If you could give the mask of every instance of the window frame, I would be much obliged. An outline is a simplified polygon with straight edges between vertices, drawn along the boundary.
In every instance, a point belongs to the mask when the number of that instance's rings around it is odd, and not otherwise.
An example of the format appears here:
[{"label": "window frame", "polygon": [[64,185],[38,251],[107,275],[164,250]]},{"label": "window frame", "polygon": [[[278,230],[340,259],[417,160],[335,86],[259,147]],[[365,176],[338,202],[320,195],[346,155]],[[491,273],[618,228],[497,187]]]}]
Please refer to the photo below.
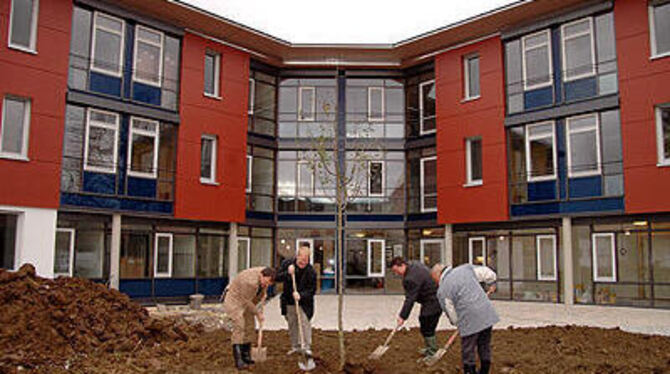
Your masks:
[{"label": "window frame", "polygon": [[[117,170],[118,158],[119,129],[120,121],[120,114],[115,112],[107,111],[94,108],[87,108],[85,136],[84,141],[84,161],[83,170],[97,173],[116,174]],[[97,166],[88,165],[89,147],[89,141],[90,127],[92,126],[99,127],[114,131],[113,164],[111,168],[105,168]],[[115,125],[94,121],[92,124],[91,115],[92,112],[96,112],[115,116]]]},{"label": "window frame", "polygon": [[[371,86],[367,87],[368,105],[368,122],[383,122],[385,119],[385,91],[383,86]],[[380,91],[381,104],[380,117],[373,117],[372,108],[372,92],[376,90]]]},{"label": "window frame", "polygon": [[[123,74],[125,49],[126,28],[126,24],[124,20],[120,18],[98,11],[93,11],[93,18],[91,44],[90,71],[121,78]],[[96,32],[98,28],[110,33],[113,33],[121,36],[119,54],[118,67],[119,67],[118,71],[113,71],[101,68],[95,66],[96,56],[95,57],[96,36]],[[121,32],[109,29],[99,26],[97,20],[99,15],[121,23]]]},{"label": "window frame", "polygon": [[[479,135],[478,137],[474,137],[466,138],[466,181],[465,186],[476,186],[483,185],[483,146],[482,139]],[[482,162],[481,168],[481,172],[482,176],[481,179],[473,179],[472,177],[473,171],[472,166],[472,141],[480,141],[480,149],[481,153],[480,158]]]},{"label": "window frame", "polygon": [[[557,239],[555,234],[546,234],[544,235],[536,235],[536,247],[537,269],[537,279],[540,281],[558,281],[557,250]],[[541,241],[545,239],[552,239],[552,250],[553,268],[552,266],[553,276],[542,276],[541,255]]]},{"label": "window frame", "polygon": [[[593,279],[594,282],[598,282],[617,283],[617,270],[616,247],[616,240],[615,233],[611,232],[604,233],[603,231],[598,233],[592,233],[591,239],[592,257]],[[597,250],[596,245],[598,237],[606,237],[610,238],[611,242],[610,249],[610,253],[612,257],[612,277],[602,277],[598,276],[598,271]]]},{"label": "window frame", "polygon": [[24,46],[17,44],[12,44],[12,34],[14,18],[14,2],[17,0],[11,0],[10,5],[9,25],[7,38],[8,48],[9,48],[33,54],[37,54],[37,39],[39,15],[39,0],[33,0],[33,6],[31,23],[30,30],[30,38],[29,46]]},{"label": "window frame", "polygon": [[[128,138],[128,147],[127,176],[134,177],[152,179],[157,179],[158,171],[158,157],[159,149],[160,127],[160,122],[156,120],[151,120],[143,117],[131,116],[129,121]],[[136,171],[132,170],[133,150],[133,135],[136,134],[154,138],[154,151],[152,165],[152,172]],[[141,129],[135,129],[133,125],[136,120],[148,122],[155,124],[155,131],[153,132]]]},{"label": "window frame", "polygon": [[[56,231],[57,235],[60,232],[64,232],[69,234],[70,242],[69,241],[68,269],[68,273],[61,273],[54,271],[54,277],[59,276],[65,276],[72,277],[73,275],[74,259],[74,255],[76,234],[76,230],[73,228],[57,228]],[[54,246],[54,257],[56,254],[56,249]],[[54,266],[55,268],[55,261]]]},{"label": "window frame", "polygon": [[649,25],[650,43],[650,59],[656,59],[670,56],[670,50],[660,53],[658,52],[657,48],[655,28],[654,12],[654,8],[664,6],[670,6],[670,2],[660,3],[654,3],[653,1],[649,1],[648,8]]},{"label": "window frame", "polygon": [[[382,160],[368,160],[367,187],[367,192],[369,197],[384,197],[385,195],[386,183],[385,179],[386,173],[385,162]],[[381,193],[377,194],[371,192],[371,175],[372,177],[371,168],[373,163],[377,163],[381,165]]]},{"label": "window frame", "polygon": [[436,119],[436,113],[431,116],[424,116],[424,96],[423,87],[427,85],[431,84],[435,85],[435,78],[427,81],[421,82],[419,85],[419,108],[420,130],[420,135],[426,135],[436,133],[437,126],[431,130],[424,130],[424,120],[434,118],[432,119]]},{"label": "window frame", "polygon": [[220,90],[220,77],[221,57],[221,53],[211,50],[206,50],[205,55],[204,62],[206,63],[207,60],[206,57],[209,56],[214,58],[213,74],[214,92],[211,93],[207,92],[207,88],[204,84],[204,79],[205,69],[203,69],[203,92],[204,96],[215,99],[220,99],[222,98]]},{"label": "window frame", "polygon": [[[546,29],[521,37],[522,68],[522,72],[524,91],[529,91],[541,88],[553,86],[554,80],[552,54],[552,48],[551,33],[550,29]],[[528,85],[526,53],[527,52],[526,45],[526,39],[536,36],[542,34],[547,34],[547,42],[544,44],[532,47],[531,50],[543,47],[545,45],[547,46],[548,60],[548,69],[549,81],[532,85]]]},{"label": "window frame", "polygon": [[[580,115],[566,118],[565,122],[566,132],[566,149],[567,157],[568,177],[571,178],[600,175],[602,171],[602,164],[600,132],[600,117],[598,113],[589,113],[591,114]],[[580,171],[573,171],[570,136],[573,134],[585,133],[591,131],[595,131],[596,137],[596,160],[597,166],[596,170]],[[585,129],[581,129],[574,131],[570,129],[570,122],[579,119],[586,118],[588,117],[595,117],[595,124]]]},{"label": "window frame", "polygon": [[[249,269],[251,264],[251,239],[252,238],[244,236],[246,237],[238,237],[237,240],[238,249],[237,247],[238,255],[239,256],[239,251],[240,249],[239,242],[242,241],[246,243],[246,257],[245,268],[243,269],[237,269],[238,273],[243,270]],[[238,265],[239,263],[239,258],[238,259]]]},{"label": "window frame", "polygon": [[[481,74],[481,62],[479,54],[471,54],[463,56],[464,80],[464,101],[468,101],[477,99],[481,97],[481,82],[480,78]],[[470,84],[471,74],[469,64],[469,62],[474,59],[477,59],[480,70],[480,74],[477,75],[477,79],[479,80],[479,90],[480,92],[476,95],[472,96],[470,92]]]},{"label": "window frame", "polygon": [[[428,157],[424,157],[420,159],[420,188],[421,210],[422,213],[431,212],[437,212],[437,205],[433,208],[425,208],[425,200],[426,196],[425,191],[425,163],[429,161],[433,161],[437,162],[437,156],[430,156]],[[435,195],[437,199],[437,190]],[[437,181],[437,176],[436,179]]]},{"label": "window frame", "polygon": [[296,189],[295,193],[296,193],[295,197],[310,197],[314,196],[314,190],[315,184],[314,171],[310,169],[310,186],[308,194],[305,195],[301,194],[301,189],[302,181],[300,169],[300,165],[303,164],[309,166],[309,161],[305,160],[298,160],[296,163],[296,174],[297,182]]},{"label": "window frame", "polygon": [[[316,119],[316,87],[312,86],[300,86],[298,89],[298,107],[297,118],[298,122],[314,122]],[[303,91],[312,90],[311,109],[311,117],[302,117],[303,111],[302,109],[303,105],[303,92]]]},{"label": "window frame", "polygon": [[312,238],[296,238],[295,247],[295,256],[297,257],[299,249],[300,249],[299,243],[301,242],[305,242],[309,243],[310,255],[310,265],[314,265],[314,239]]},{"label": "window frame", "polygon": [[[593,17],[584,17],[561,25],[561,46],[562,54],[561,52],[562,66],[562,78],[563,82],[569,82],[597,75],[596,74],[596,60],[595,39],[594,24]],[[587,73],[583,73],[575,76],[569,77],[568,75],[566,42],[572,39],[581,37],[588,34],[590,35],[591,71]],[[566,38],[565,29],[570,26],[586,21],[588,21],[589,27],[589,32],[581,32],[570,36]]]},{"label": "window frame", "polygon": [[210,155],[211,160],[210,165],[210,178],[206,178],[200,175],[200,182],[203,184],[212,184],[217,185],[217,179],[216,170],[218,147],[218,141],[216,135],[208,134],[201,134],[201,170],[202,168],[202,140],[204,139],[212,141],[212,149]]},{"label": "window frame", "polygon": [[[163,60],[165,40],[165,36],[163,32],[138,24],[135,27],[133,54],[133,62],[132,81],[157,87],[162,87],[163,75]],[[151,41],[145,40],[140,40],[143,42],[159,48],[159,62],[157,76],[158,81],[155,82],[141,78],[137,76],[137,67],[138,59],[137,57],[139,48],[138,48],[140,29],[160,35],[160,45]]]},{"label": "window frame", "polygon": [[[26,98],[13,95],[5,95],[2,104],[2,117],[0,120],[0,158],[16,160],[29,161],[28,155],[31,115],[32,100],[30,98]],[[4,150],[2,145],[5,134],[6,112],[7,114],[7,100],[19,101],[23,102],[24,107],[24,111],[22,128],[23,132],[22,137],[22,147],[20,153],[9,152]]]},{"label": "window frame", "polygon": [[664,110],[670,112],[670,104],[655,106],[656,133],[657,141],[657,150],[658,162],[657,166],[670,166],[670,157],[666,158],[665,155],[665,143],[663,127],[663,123],[662,114]]},{"label": "window frame", "polygon": [[253,78],[249,78],[249,94],[248,111],[248,115],[254,115],[255,103],[255,79]]},{"label": "window frame", "polygon": [[[154,264],[154,278],[168,278],[172,277],[173,266],[174,244],[174,235],[171,233],[166,233],[155,233],[154,254],[153,260]],[[163,272],[159,273],[158,270],[158,259],[159,239],[160,237],[169,238],[168,264],[168,273]]]},{"label": "window frame", "polygon": [[[527,178],[527,182],[535,182],[553,180],[557,179],[557,161],[556,138],[556,128],[554,120],[550,120],[531,124],[525,126],[525,148],[526,156]],[[551,175],[535,176],[532,175],[532,168],[530,146],[532,140],[548,137],[547,135],[539,136],[529,136],[530,128],[544,125],[551,124],[552,126],[552,131],[551,135],[552,139],[552,144],[553,172]]]},{"label": "window frame", "polygon": [[438,239],[432,238],[428,239],[422,238],[420,241],[420,262],[425,265],[428,265],[424,262],[425,256],[425,246],[428,244],[440,244],[440,256],[439,263],[444,263],[444,259],[445,243],[444,239]]},{"label": "window frame", "polygon": [[473,243],[479,240],[482,244],[482,254],[483,260],[481,266],[487,266],[487,257],[486,236],[475,236],[468,238],[468,262],[469,264],[477,266],[473,261],[474,260],[473,251]]},{"label": "window frame", "polygon": [[246,177],[247,185],[244,192],[249,193],[251,193],[253,189],[252,186],[253,179],[252,175],[253,171],[253,155],[246,155],[247,165],[247,179]]},{"label": "window frame", "polygon": [[[384,278],[385,276],[386,265],[385,246],[385,239],[367,239],[367,277],[375,277],[380,278],[378,277]],[[381,272],[372,272],[372,261],[371,263],[372,255],[372,249],[373,243],[381,243]]]}]

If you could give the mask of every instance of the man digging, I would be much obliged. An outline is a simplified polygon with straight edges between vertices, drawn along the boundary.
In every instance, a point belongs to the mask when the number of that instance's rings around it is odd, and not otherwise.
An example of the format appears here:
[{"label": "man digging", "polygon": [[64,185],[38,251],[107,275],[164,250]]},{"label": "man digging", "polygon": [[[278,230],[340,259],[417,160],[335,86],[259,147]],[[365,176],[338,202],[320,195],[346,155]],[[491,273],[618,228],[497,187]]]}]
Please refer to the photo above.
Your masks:
[{"label": "man digging", "polygon": [[[288,259],[283,261],[277,273],[276,281],[284,283],[283,291],[281,297],[281,313],[285,316],[288,326],[291,343],[291,348],[287,354],[290,355],[304,349],[307,355],[311,357],[311,326],[310,321],[314,313],[314,296],[316,289],[316,273],[310,262],[310,249],[307,247],[300,247],[295,258]],[[298,324],[300,320],[304,337],[304,347],[301,347]],[[296,301],[299,305],[301,315],[299,319],[294,305]],[[291,274],[295,274],[297,290],[294,290],[292,278]]]},{"label": "man digging", "polygon": [[419,351],[426,357],[432,356],[437,350],[437,345],[435,332],[441,313],[440,305],[436,297],[437,287],[435,283],[431,279],[429,269],[424,265],[418,262],[413,262],[407,263],[402,257],[394,257],[391,262],[391,269],[394,273],[403,277],[403,285],[405,292],[405,300],[397,320],[397,328],[401,327],[405,322],[409,316],[415,301],[422,305],[419,318],[421,333],[424,339],[425,347]]},{"label": "man digging", "polygon": [[[487,294],[494,292],[496,288],[496,273],[488,267],[468,264],[461,265],[454,268],[436,264],[431,271],[431,275],[435,283],[439,284],[437,296],[441,307],[447,315],[452,325],[456,325],[461,337],[462,359],[465,374],[488,374],[491,366],[491,345],[492,326],[500,320],[491,303]],[[475,350],[477,350],[481,363],[479,373],[476,369]],[[487,289],[486,293],[482,288],[480,283],[484,283]]]},{"label": "man digging", "polygon": [[261,324],[264,319],[262,309],[255,307],[258,303],[266,298],[267,287],[273,283],[276,275],[275,270],[269,267],[255,267],[240,272],[233,280],[228,287],[224,297],[223,309],[232,323],[232,333],[231,340],[234,360],[237,369],[246,369],[254,363],[251,359],[251,342],[255,332],[254,325],[254,315]]}]

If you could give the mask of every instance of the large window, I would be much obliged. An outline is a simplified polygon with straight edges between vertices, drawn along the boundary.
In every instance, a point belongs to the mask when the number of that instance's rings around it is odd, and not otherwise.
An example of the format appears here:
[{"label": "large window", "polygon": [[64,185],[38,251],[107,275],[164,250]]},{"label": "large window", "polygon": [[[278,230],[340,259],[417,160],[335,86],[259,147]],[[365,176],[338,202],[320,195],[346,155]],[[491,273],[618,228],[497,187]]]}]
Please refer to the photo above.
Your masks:
[{"label": "large window", "polygon": [[302,160],[297,162],[297,196],[302,197],[314,196],[314,187],[315,177],[314,173],[313,168],[309,161]]},{"label": "large window", "polygon": [[422,135],[436,132],[436,94],[435,81],[431,80],[421,83],[419,86],[419,90],[420,134]]},{"label": "large window", "polygon": [[471,138],[466,140],[466,185],[479,185],[483,183],[482,160],[482,142],[481,138]]},{"label": "large window", "polygon": [[173,259],[173,235],[168,233],[157,233],[155,236],[154,263],[154,277],[169,277],[172,275]]},{"label": "large window", "polygon": [[384,161],[368,161],[368,196],[384,196],[385,187],[384,178]]},{"label": "large window", "polygon": [[563,81],[570,81],[592,76],[596,73],[595,49],[593,33],[593,19],[589,17],[572,22],[561,26],[561,30],[563,49]]},{"label": "large window", "polygon": [[386,268],[385,261],[385,240],[381,239],[369,239],[367,242],[367,277],[384,277]]},{"label": "large window", "polygon": [[316,102],[315,87],[299,87],[298,106],[298,121],[315,121]]},{"label": "large window", "polygon": [[27,159],[31,103],[29,99],[8,96],[3,99],[2,116],[2,120],[0,132],[0,157],[20,159]]},{"label": "large window", "polygon": [[70,228],[59,228],[56,232],[56,239],[54,265],[54,275],[59,276],[72,276],[73,274],[75,239],[75,230]]},{"label": "large window", "polygon": [[216,183],[217,138],[213,135],[202,135],[201,140],[201,166],[200,179],[201,183],[210,183],[208,184]]},{"label": "large window", "polygon": [[125,34],[125,23],[123,20],[95,11],[94,20],[93,44],[91,62],[91,70],[120,77],[122,76],[123,56],[123,49]]},{"label": "large window", "polygon": [[228,238],[221,233],[207,230],[201,230],[198,239],[198,252],[197,256],[198,270],[198,277],[203,278],[219,278],[227,275],[227,248]]},{"label": "large window", "polygon": [[115,113],[103,111],[95,109],[89,109],[87,118],[84,154],[84,169],[88,171],[107,173],[115,173],[118,148],[118,137],[119,115]]},{"label": "large window", "polygon": [[651,42],[651,51],[652,57],[658,57],[670,55],[670,3],[664,2],[663,4],[655,5],[651,4],[649,7],[650,30]]},{"label": "large window", "polygon": [[480,71],[479,56],[475,55],[476,56],[469,56],[464,58],[464,96],[465,100],[475,99],[480,96]]},{"label": "large window", "polygon": [[163,56],[163,48],[164,38],[163,33],[138,25],[135,27],[135,49],[133,79],[136,81],[160,87],[162,82]]},{"label": "large window", "polygon": [[377,121],[383,121],[385,112],[384,105],[384,87],[368,87],[368,121],[372,122]]},{"label": "large window", "polygon": [[31,52],[36,52],[37,27],[39,0],[12,0],[11,5],[11,10],[9,32],[9,47]]},{"label": "large window", "polygon": [[251,252],[250,237],[238,237],[238,272],[246,269],[250,267],[251,256]]},{"label": "large window", "polygon": [[552,85],[553,81],[552,70],[551,51],[550,30],[544,30],[537,33],[526,36],[522,38],[522,57],[524,90],[530,90],[540,88]]},{"label": "large window", "polygon": [[528,174],[528,181],[540,181],[556,178],[556,153],[554,127],[554,122],[546,122],[527,126],[526,131],[526,149],[527,165],[529,165]]},{"label": "large window", "polygon": [[658,107],[656,110],[657,134],[657,143],[658,159],[659,165],[670,165],[670,107]]},{"label": "large window", "polygon": [[157,178],[158,150],[159,128],[159,122],[133,117],[132,116],[131,121],[129,140],[129,167],[128,175],[136,177],[153,178]]},{"label": "large window", "polygon": [[220,98],[220,58],[221,58],[220,54],[210,51],[205,52],[204,69],[204,95],[215,98]]},{"label": "large window", "polygon": [[553,281],[557,280],[557,258],[556,235],[538,235],[536,238],[537,262],[537,280],[548,280]]},{"label": "large window", "polygon": [[593,280],[597,282],[617,282],[616,269],[616,258],[615,237],[614,233],[593,233],[592,237],[593,275]]},{"label": "large window", "polygon": [[568,163],[569,177],[576,177],[600,174],[601,157],[600,148],[600,136],[598,116],[596,113],[588,115],[568,118],[566,122],[568,157]]},{"label": "large window", "polygon": [[470,237],[468,240],[468,260],[470,264],[487,266],[486,243],[486,237]]},{"label": "large window", "polygon": [[432,212],[437,211],[437,157],[429,157],[421,159],[421,212]]}]

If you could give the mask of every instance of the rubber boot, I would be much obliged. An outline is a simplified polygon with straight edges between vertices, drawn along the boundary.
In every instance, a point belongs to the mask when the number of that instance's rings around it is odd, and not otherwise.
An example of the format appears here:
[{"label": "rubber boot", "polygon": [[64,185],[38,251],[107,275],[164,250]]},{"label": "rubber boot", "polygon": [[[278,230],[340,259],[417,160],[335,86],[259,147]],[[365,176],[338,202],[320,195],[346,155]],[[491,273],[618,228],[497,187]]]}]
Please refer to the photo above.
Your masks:
[{"label": "rubber boot", "polygon": [[481,361],[481,366],[478,374],[488,374],[490,369],[491,363],[490,361]]},{"label": "rubber boot", "polygon": [[420,350],[420,353],[427,357],[433,356],[437,351],[438,350],[436,336],[424,337],[425,347]]},{"label": "rubber boot", "polygon": [[233,355],[235,363],[236,368],[239,370],[249,369],[249,365],[243,360],[242,355],[242,346],[237,344],[233,344],[235,345],[232,345]]},{"label": "rubber boot", "polygon": [[464,365],[464,374],[477,374],[476,366],[474,365]]},{"label": "rubber boot", "polygon": [[251,351],[251,343],[246,343],[241,345],[242,360],[246,363],[250,365],[254,364],[255,363],[251,358],[250,349]]}]

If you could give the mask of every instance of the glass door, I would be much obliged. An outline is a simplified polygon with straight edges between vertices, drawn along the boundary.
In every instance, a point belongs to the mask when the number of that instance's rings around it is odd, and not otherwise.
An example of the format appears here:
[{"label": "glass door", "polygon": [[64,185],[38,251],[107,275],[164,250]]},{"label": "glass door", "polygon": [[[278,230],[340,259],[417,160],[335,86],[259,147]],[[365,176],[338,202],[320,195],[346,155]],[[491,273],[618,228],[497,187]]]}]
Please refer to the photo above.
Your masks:
[{"label": "glass door", "polygon": [[437,263],[443,263],[444,240],[440,239],[422,239],[420,242],[420,261],[424,264],[430,268]]}]

